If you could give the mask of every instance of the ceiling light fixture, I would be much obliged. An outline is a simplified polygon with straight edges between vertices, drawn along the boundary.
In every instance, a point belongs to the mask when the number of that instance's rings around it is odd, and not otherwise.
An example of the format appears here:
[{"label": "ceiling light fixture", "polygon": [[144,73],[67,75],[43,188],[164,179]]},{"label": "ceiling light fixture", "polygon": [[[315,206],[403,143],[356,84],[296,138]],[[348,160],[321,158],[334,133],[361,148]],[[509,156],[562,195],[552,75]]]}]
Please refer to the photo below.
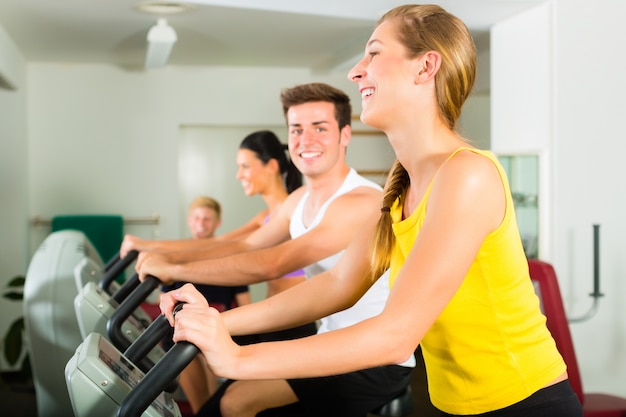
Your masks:
[{"label": "ceiling light fixture", "polygon": [[173,46],[177,39],[176,33],[172,27],[168,25],[166,19],[162,18],[159,18],[156,25],[150,28],[147,36],[148,46],[145,62],[145,68],[160,68],[165,66],[167,62]]},{"label": "ceiling light fixture", "polygon": [[169,1],[147,1],[135,5],[135,8],[141,12],[150,14],[159,15],[169,15],[181,13],[193,10],[195,9],[195,5],[188,3],[177,2]]}]

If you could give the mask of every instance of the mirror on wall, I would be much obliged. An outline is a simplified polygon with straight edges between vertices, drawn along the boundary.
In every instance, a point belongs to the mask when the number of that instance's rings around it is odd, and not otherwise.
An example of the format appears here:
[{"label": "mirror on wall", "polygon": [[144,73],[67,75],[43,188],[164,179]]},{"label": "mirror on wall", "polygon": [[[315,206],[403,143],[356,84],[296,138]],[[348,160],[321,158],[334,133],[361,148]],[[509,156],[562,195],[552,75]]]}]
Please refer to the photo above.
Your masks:
[{"label": "mirror on wall", "polygon": [[538,199],[539,191],[539,159],[537,155],[498,155],[498,158],[502,164],[507,174],[511,189],[519,229],[527,258],[537,258],[539,251],[539,203]]}]

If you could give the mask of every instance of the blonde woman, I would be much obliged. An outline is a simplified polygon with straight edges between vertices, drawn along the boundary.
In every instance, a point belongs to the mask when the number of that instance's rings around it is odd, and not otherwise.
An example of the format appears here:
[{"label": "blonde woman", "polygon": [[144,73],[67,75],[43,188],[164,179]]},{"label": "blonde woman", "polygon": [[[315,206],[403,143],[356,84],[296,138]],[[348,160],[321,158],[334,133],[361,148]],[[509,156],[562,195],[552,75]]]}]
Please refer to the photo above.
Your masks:
[{"label": "blonde woman", "polygon": [[[190,285],[163,298],[160,306],[174,324],[171,312],[174,302],[188,302],[176,319],[174,340],[189,340],[200,348],[212,369],[220,375],[240,379],[323,377],[396,362],[411,356],[419,343],[424,355],[431,399],[443,416],[505,416],[582,417],[582,408],[568,381],[566,366],[545,324],[531,281],[516,221],[512,198],[505,172],[494,154],[474,148],[454,129],[463,104],[472,89],[476,70],[476,51],[468,28],[457,18],[436,5],[407,5],[394,8],[381,18],[366,45],[364,56],[349,73],[349,79],[357,83],[362,99],[361,121],[385,132],[398,158],[389,176],[381,205],[371,208],[372,217],[335,267],[274,298],[220,315],[206,305]],[[289,312],[283,322],[310,320],[342,307],[345,301],[360,297],[376,276],[389,267],[392,288],[384,310],[376,316],[352,326],[298,340],[239,347],[230,341],[230,336],[280,310]],[[333,297],[328,296],[331,284]]]}]

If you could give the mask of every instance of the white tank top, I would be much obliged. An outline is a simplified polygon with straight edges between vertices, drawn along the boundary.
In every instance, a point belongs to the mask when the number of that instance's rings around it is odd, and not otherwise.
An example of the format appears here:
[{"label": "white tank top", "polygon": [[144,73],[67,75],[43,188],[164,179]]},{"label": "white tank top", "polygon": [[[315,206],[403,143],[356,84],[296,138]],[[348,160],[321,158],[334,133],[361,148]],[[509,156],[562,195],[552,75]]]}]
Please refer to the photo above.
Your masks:
[{"label": "white tank top", "polygon": [[[321,333],[350,326],[371,317],[378,315],[383,309],[389,293],[389,271],[386,271],[355,305],[343,311],[335,313],[321,319],[318,333]],[[329,205],[338,197],[358,187],[365,186],[382,190],[379,185],[359,175],[355,170],[351,169],[343,183],[335,193],[325,202],[316,215],[312,223],[307,228],[303,222],[303,211],[306,200],[309,196],[308,191],[304,194],[295,209],[290,221],[290,234],[292,238],[297,238],[313,228],[320,223]],[[304,268],[307,279],[329,269],[335,265],[343,254],[345,250],[341,251]],[[400,365],[415,367],[414,355],[411,355],[410,359]]]}]

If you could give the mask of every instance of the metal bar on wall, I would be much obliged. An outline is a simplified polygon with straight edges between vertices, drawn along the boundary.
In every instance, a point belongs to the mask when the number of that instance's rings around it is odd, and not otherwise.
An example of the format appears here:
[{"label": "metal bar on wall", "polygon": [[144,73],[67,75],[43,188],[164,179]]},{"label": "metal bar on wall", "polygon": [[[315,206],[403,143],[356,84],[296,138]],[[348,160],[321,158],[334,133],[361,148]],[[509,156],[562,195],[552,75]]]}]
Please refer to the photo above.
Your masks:
[{"label": "metal bar on wall", "polygon": [[[132,217],[124,218],[123,221],[125,225],[158,225],[160,221],[160,217],[158,213],[154,213],[152,216],[140,217]],[[42,227],[51,226],[52,222],[52,219],[46,219],[36,216],[31,220],[32,225],[36,227]]]}]

